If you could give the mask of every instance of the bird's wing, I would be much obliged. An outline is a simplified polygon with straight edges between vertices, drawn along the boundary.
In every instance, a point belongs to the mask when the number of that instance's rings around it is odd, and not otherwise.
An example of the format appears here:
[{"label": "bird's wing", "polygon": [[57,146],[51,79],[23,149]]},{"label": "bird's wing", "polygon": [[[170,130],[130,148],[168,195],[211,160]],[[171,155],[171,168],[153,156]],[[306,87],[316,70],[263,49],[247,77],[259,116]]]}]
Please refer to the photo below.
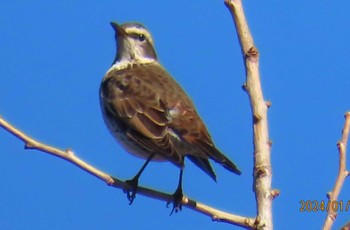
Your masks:
[{"label": "bird's wing", "polygon": [[180,133],[182,139],[194,147],[194,152],[188,152],[188,154],[197,159],[190,159],[199,166],[202,165],[202,169],[213,178],[215,175],[209,167],[203,167],[209,164],[203,161],[209,158],[220,164],[228,170],[237,174],[240,175],[241,173],[237,166],[222,153],[216,148],[208,131],[203,122],[196,111],[191,101],[190,103],[186,103],[180,104],[175,108],[180,116],[173,120],[170,127],[177,133]]},{"label": "bird's wing", "polygon": [[168,131],[168,125],[169,119],[167,115],[167,110],[157,91],[157,85],[153,84],[152,80],[148,79],[154,76],[143,76],[148,72],[137,73],[136,68],[134,70],[109,72],[105,78],[101,86],[101,92],[105,108],[108,112],[112,113],[114,117],[126,127],[125,131],[128,138],[138,144],[138,146],[150,153],[155,153],[178,166],[183,168],[183,157],[178,153],[176,148],[172,142],[171,137]]},{"label": "bird's wing", "polygon": [[193,135],[189,133],[183,137],[186,141],[196,146],[206,154],[213,160],[221,165],[228,170],[237,174],[240,175],[241,173],[237,166],[220,151],[216,148],[206,128],[203,123],[204,122],[198,122],[202,124],[197,124],[198,132]]}]

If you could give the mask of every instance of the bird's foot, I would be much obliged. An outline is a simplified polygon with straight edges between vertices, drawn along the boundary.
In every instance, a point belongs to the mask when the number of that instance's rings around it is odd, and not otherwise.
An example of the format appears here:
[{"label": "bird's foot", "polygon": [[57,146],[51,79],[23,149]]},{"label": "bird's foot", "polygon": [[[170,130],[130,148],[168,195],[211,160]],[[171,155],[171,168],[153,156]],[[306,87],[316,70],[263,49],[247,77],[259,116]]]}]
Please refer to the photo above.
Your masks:
[{"label": "bird's foot", "polygon": [[171,216],[174,212],[174,210],[176,214],[177,212],[182,210],[182,204],[181,204],[183,196],[182,188],[180,187],[178,187],[173,195],[173,202],[169,201],[166,206],[169,207],[170,204],[173,203],[173,207],[171,212],[170,215]]},{"label": "bird's foot", "polygon": [[127,193],[127,198],[129,201],[129,205],[131,205],[136,197],[136,195],[138,187],[138,177],[134,177],[134,178],[130,180],[126,180],[125,182],[129,185],[130,189],[126,190],[125,188],[124,192]]}]

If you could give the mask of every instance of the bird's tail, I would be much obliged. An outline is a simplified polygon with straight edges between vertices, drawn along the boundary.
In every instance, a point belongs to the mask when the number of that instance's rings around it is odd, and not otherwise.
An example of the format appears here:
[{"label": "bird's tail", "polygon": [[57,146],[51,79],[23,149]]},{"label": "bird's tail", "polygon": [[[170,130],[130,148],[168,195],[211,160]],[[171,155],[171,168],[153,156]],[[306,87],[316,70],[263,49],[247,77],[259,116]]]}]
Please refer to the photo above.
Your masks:
[{"label": "bird's tail", "polygon": [[210,164],[209,160],[204,158],[192,155],[187,155],[188,160],[189,159],[196,165],[206,173],[216,182],[216,177],[215,173]]},{"label": "bird's tail", "polygon": [[[238,175],[239,175],[243,174],[241,172],[235,164],[229,159],[218,150],[216,148],[217,152],[217,153],[212,159],[223,166],[223,167],[232,172]],[[217,157],[218,153],[221,154],[220,157]]]},{"label": "bird's tail", "polygon": [[229,159],[219,150],[212,144],[209,144],[205,142],[201,142],[200,148],[213,160],[221,165],[228,170],[238,175],[241,175],[241,172],[235,164]]}]

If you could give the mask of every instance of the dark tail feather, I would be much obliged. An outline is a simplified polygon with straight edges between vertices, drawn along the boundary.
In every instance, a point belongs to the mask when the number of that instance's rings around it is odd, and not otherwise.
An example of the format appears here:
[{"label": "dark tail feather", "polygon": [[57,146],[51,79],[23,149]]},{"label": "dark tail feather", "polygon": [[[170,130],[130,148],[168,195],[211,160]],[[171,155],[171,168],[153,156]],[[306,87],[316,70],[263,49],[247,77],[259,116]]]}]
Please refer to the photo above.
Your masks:
[{"label": "dark tail feather", "polygon": [[241,172],[235,164],[226,157],[227,156],[222,155],[220,159],[218,160],[217,160],[214,158],[213,157],[214,161],[215,161],[220,164],[225,168],[230,171],[238,175],[239,175],[243,174]]},{"label": "dark tail feather", "polygon": [[218,163],[228,170],[238,175],[241,175],[241,172],[235,164],[222,153],[213,145],[205,144],[207,143],[202,142],[202,145],[200,145],[201,148],[210,158],[211,159]]},{"label": "dark tail feather", "polygon": [[203,158],[191,155],[187,155],[188,160],[189,159],[196,165],[200,168],[206,173],[216,182],[216,176],[214,171],[211,166],[209,161],[208,160],[208,159]]}]

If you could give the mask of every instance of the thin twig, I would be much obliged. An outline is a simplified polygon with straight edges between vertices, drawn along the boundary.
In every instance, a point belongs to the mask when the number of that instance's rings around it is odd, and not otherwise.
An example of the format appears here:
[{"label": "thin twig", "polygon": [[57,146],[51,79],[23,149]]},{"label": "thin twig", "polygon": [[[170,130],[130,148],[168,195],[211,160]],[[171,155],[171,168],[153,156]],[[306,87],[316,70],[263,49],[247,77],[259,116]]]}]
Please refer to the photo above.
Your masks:
[{"label": "thin twig", "polygon": [[267,111],[271,104],[271,102],[266,102],[264,99],[261,86],[259,70],[259,56],[258,51],[254,44],[253,38],[250,32],[245,16],[241,0],[226,0],[225,3],[232,15],[236,27],[236,31],[240,42],[242,55],[244,60],[246,75],[246,81],[243,88],[247,92],[250,101],[253,118],[254,148],[254,189],[257,206],[257,219],[259,220],[256,229],[273,230],[272,211],[272,201],[279,192],[271,189],[272,175],[272,171],[270,157],[270,153],[271,141],[269,140],[268,127]]},{"label": "thin twig", "polygon": [[[35,140],[16,128],[5,120],[0,115],[0,126],[13,135],[24,142],[25,145],[25,149],[32,149],[47,153],[65,160],[77,166],[85,171],[107,183],[109,185],[126,191],[130,188],[128,184],[121,180],[111,176],[108,174],[92,166],[78,157],[70,150],[64,151],[54,147],[45,144]],[[203,204],[184,196],[181,202],[183,206],[208,216],[214,221],[223,222],[243,227],[247,229],[254,229],[255,218],[244,217],[228,213]],[[164,193],[159,191],[139,186],[137,193],[144,196],[163,201],[171,202],[173,198],[171,194]]]},{"label": "thin twig", "polygon": [[[334,186],[332,191],[327,194],[330,203],[335,202],[337,202],[338,197],[340,193],[342,187],[347,176],[349,176],[349,171],[346,170],[346,151],[349,134],[350,128],[350,112],[345,113],[345,122],[344,127],[342,133],[342,138],[337,144],[338,149],[339,153],[339,166],[338,175]],[[333,210],[332,205],[330,205],[328,210],[326,219],[324,225],[323,230],[330,230],[337,216],[337,210]]]}]

